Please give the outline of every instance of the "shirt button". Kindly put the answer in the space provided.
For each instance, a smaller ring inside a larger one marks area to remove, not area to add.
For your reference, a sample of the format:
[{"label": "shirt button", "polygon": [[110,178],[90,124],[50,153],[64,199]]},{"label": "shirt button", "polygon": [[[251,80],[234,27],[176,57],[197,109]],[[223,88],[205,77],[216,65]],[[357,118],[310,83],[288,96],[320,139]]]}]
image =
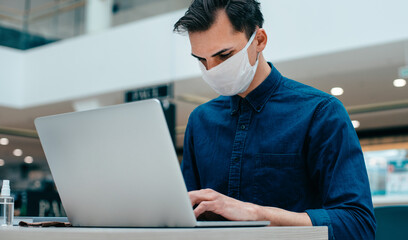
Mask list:
[{"label": "shirt button", "polygon": [[247,127],[245,125],[241,125],[241,129],[243,130]]},{"label": "shirt button", "polygon": [[238,156],[237,158],[236,156],[233,160],[236,162],[240,161],[239,160]]}]

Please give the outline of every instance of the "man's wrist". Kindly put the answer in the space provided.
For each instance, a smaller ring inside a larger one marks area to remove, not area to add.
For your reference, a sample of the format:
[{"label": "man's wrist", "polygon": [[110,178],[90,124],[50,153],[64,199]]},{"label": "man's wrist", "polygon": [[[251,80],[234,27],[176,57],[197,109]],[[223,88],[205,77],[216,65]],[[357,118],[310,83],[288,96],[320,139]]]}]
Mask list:
[{"label": "man's wrist", "polygon": [[263,221],[267,220],[269,221],[265,216],[265,209],[266,211],[265,207],[259,205],[253,204],[252,203],[252,207],[255,218],[254,220],[257,221]]},{"label": "man's wrist", "polygon": [[307,213],[301,213],[293,212],[273,207],[266,207],[258,205],[253,204],[254,213],[256,217],[255,220],[260,221],[269,221],[271,226],[312,226],[311,220]]}]

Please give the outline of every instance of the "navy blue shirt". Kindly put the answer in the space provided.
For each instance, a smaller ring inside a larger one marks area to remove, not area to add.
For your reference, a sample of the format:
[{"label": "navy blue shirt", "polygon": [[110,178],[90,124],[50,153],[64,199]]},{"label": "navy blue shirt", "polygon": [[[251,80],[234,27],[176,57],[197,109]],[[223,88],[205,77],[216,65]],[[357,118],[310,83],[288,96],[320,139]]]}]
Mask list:
[{"label": "navy blue shirt", "polygon": [[366,169],[359,141],[348,115],[341,102],[334,97],[321,91],[284,77],[270,64],[272,70],[269,76],[245,98],[237,96],[229,97],[221,96],[196,108],[190,115],[185,136],[182,170],[188,191],[209,188],[236,199],[265,206],[271,206],[297,212],[307,212],[314,226],[329,226],[329,239],[374,239],[376,226]]}]

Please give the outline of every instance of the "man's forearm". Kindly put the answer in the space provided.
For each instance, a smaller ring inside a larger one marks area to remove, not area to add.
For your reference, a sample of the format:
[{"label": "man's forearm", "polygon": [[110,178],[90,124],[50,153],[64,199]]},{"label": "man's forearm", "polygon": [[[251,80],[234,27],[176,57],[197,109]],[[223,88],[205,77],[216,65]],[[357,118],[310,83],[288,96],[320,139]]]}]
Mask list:
[{"label": "man's forearm", "polygon": [[265,207],[257,205],[255,205],[256,211],[259,218],[258,220],[265,221],[269,221],[271,222],[271,226],[312,226],[312,223],[310,218],[307,213],[301,213],[293,212],[273,207]]}]

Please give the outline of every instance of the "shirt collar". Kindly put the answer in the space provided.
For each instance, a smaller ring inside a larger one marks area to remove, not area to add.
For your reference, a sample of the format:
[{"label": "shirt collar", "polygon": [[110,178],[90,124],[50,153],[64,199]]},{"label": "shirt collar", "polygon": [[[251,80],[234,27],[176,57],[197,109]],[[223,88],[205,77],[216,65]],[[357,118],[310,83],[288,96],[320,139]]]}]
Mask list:
[{"label": "shirt collar", "polygon": [[[266,103],[275,91],[282,77],[278,70],[274,67],[272,63],[268,62],[268,63],[271,68],[271,72],[265,80],[256,88],[248,94],[245,98],[253,109],[259,113],[263,108]],[[237,113],[239,109],[241,101],[241,97],[237,95],[231,97],[231,116]]]}]

